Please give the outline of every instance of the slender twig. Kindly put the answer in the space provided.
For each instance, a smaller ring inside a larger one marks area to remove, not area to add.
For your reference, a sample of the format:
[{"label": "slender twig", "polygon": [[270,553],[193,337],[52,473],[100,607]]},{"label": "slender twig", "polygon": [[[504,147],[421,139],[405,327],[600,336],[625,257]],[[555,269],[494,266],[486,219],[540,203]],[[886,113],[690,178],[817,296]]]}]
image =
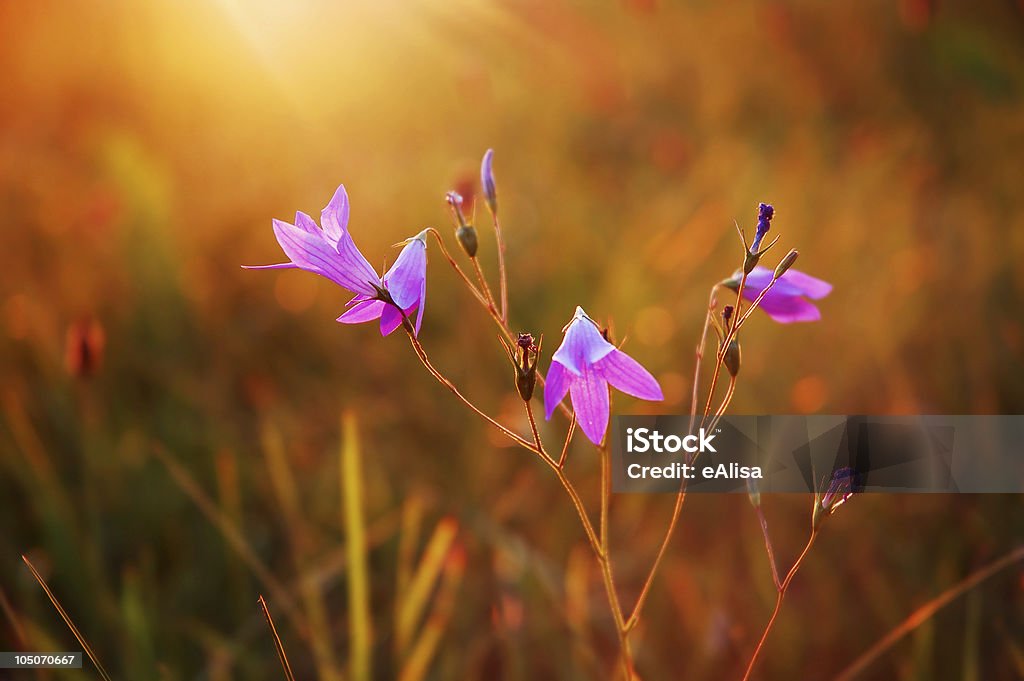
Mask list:
[{"label": "slender twig", "polygon": [[807,555],[817,536],[818,530],[813,529],[804,548],[780,585],[777,596],[775,607],[749,662],[742,681],[748,681],[753,671],[754,667],[781,609],[782,604],[788,588]]},{"label": "slender twig", "polygon": [[472,263],[478,280],[485,297],[488,302],[488,306],[493,315],[500,319],[504,320],[499,314],[496,302],[480,266],[478,258],[474,256],[470,258]]},{"label": "slender twig", "polygon": [[111,678],[104,668],[84,637],[77,628],[67,613],[40,574],[26,556],[22,554],[22,559],[53,605],[97,670],[104,681],[111,681]]},{"label": "slender twig", "polygon": [[575,413],[573,413],[570,422],[566,435],[564,444],[558,462],[558,467],[560,470],[564,468],[568,450],[575,431],[577,421]]},{"label": "slender twig", "polygon": [[657,572],[664,557],[680,515],[686,495],[685,486],[685,480],[682,480],[678,494],[677,492],[675,503],[669,524],[643,586],[632,611],[624,626],[629,631],[637,625],[644,605]]},{"label": "slender twig", "polygon": [[776,562],[765,515],[760,505],[756,505],[755,509],[763,535],[766,550],[770,565],[774,585],[777,592],[781,590],[781,584],[778,573]]},{"label": "slender twig", "polygon": [[407,319],[403,325],[411,344],[421,362],[432,376],[451,391],[456,397],[474,412],[501,432],[515,443],[531,451],[540,454],[540,450],[537,446],[513,432],[478,408],[459,391],[457,387],[432,365],[426,352],[418,340]]},{"label": "slender twig", "polygon": [[508,295],[506,271],[504,253],[505,255],[505,246],[500,225],[500,221],[497,215],[492,212],[492,217],[495,233],[497,245],[499,276],[500,283],[501,319],[507,323],[508,317]]},{"label": "slender twig", "polygon": [[287,681],[296,681],[289,662],[282,642],[279,636],[265,600],[261,594],[258,599],[258,603],[270,629],[274,643],[275,649]]},{"label": "slender twig", "polygon": [[941,609],[957,598],[1012,564],[1024,560],[1024,546],[1020,546],[1003,557],[972,573],[962,581],[951,587],[923,605],[913,612],[899,625],[893,629],[861,655],[836,676],[835,681],[850,681],[862,672],[901,639],[933,616]]},{"label": "slender twig", "polygon": [[[627,631],[632,630],[638,623],[645,602],[662,561],[665,556],[679,518],[686,494],[685,490],[686,482],[684,477],[680,482],[673,509],[667,528],[633,609],[624,626]],[[691,400],[691,410],[688,432],[692,432],[695,424],[699,387],[700,366],[704,355],[707,335],[714,310],[717,304],[716,295],[720,284],[715,284],[710,292],[702,333],[696,350]]]},{"label": "slender twig", "polygon": [[537,448],[541,456],[545,458],[550,465],[558,466],[557,465],[544,449],[541,438],[533,411],[532,404],[528,401],[524,401],[524,403],[528,418]]},{"label": "slender twig", "polygon": [[[722,342],[716,356],[716,362],[706,404],[703,413],[703,418],[709,415],[716,385],[724,362],[725,354],[731,342],[735,339],[739,324],[737,323],[725,333],[725,337]],[[747,273],[743,272],[737,291],[736,303],[734,307],[734,314],[738,317],[740,313],[742,300],[742,296],[747,278]]]},{"label": "slender twig", "polygon": [[705,351],[706,341],[711,322],[712,316],[717,305],[717,290],[721,284],[717,284],[711,288],[710,294],[702,332],[696,352],[694,373],[692,389],[690,418],[688,432],[692,434],[695,423],[698,399],[700,370]]},{"label": "slender twig", "polygon": [[428,231],[434,238],[443,255],[450,265],[459,276],[475,297],[485,308],[491,307],[487,300],[450,254],[440,233],[434,228],[428,228]]},{"label": "slender twig", "polygon": [[735,394],[736,380],[736,376],[730,376],[729,385],[721,403],[707,429],[709,431],[714,431],[731,402]]}]

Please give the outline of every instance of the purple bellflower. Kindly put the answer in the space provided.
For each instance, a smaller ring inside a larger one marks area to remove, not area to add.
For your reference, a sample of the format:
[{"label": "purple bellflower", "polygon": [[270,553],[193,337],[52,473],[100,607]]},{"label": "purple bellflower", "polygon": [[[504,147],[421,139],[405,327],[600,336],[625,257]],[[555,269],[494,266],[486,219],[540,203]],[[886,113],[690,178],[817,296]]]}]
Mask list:
[{"label": "purple bellflower", "polygon": [[[759,308],[766,312],[774,321],[781,323],[807,322],[820,320],[821,316],[819,309],[807,299],[818,300],[828,295],[832,289],[831,284],[794,269],[787,269],[760,302]],[[757,265],[747,276],[742,297],[752,302],[771,282],[774,274],[773,270]],[[737,271],[726,285],[735,290],[738,286],[741,273]]]},{"label": "purple bellflower", "polygon": [[600,444],[607,429],[610,408],[608,384],[627,394],[646,400],[659,401],[665,399],[657,380],[637,362],[605,339],[594,322],[586,314],[581,307],[577,307],[573,319],[565,326],[563,343],[554,354],[547,375],[544,394],[546,415],[548,419],[567,393],[571,393],[571,399],[578,423],[585,434],[593,443]]},{"label": "purple bellflower", "polygon": [[408,315],[416,310],[415,334],[419,332],[423,314],[426,288],[426,230],[408,240],[395,262],[383,277],[379,276],[356,246],[347,228],[350,210],[346,189],[341,184],[321,214],[322,229],[304,212],[296,212],[295,225],[276,219],[272,222],[275,235],[289,262],[262,266],[242,266],[248,269],[300,269],[318,274],[357,295],[347,304],[349,308],[337,321],[345,323],[357,323],[380,319],[381,335],[388,335],[403,323],[400,308]]}]

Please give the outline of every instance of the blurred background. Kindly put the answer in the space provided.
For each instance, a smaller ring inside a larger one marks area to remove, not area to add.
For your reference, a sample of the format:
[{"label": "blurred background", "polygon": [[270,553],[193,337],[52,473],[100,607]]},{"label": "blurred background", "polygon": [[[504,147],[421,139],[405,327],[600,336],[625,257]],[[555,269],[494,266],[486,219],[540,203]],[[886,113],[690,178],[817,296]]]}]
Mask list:
[{"label": "blurred background", "polygon": [[[492,146],[506,240],[513,328],[545,334],[548,355],[577,304],[607,323],[665,387],[664,405],[615,398],[619,412],[685,412],[708,288],[739,264],[733,220],[752,230],[759,200],[775,204],[779,252],[800,248],[798,268],[835,284],[818,323],[781,326],[760,315],[744,328],[744,365],[732,413],[1022,413],[1024,403],[1024,6],[1011,0],[715,3],[432,0],[66,2],[0,3],[0,650],[80,650],[22,561],[24,553],[41,572],[115,679],[283,679],[257,598],[265,594],[298,678],[598,679],[610,676],[617,645],[602,586],[577,519],[547,467],[497,438],[426,374],[400,334],[382,340],[374,325],[338,326],[348,293],[306,272],[244,272],[238,265],[280,261],[269,220],[319,211],[342,181],[352,198],[351,232],[372,264],[394,261],[391,245],[431,225],[451,236],[444,191],[474,192],[481,153]],[[789,595],[758,670],[762,679],[830,679],[922,603],[1022,543],[1024,512],[1020,495],[857,497],[830,519]],[[691,497],[635,638],[638,669],[644,679],[738,679],[776,600],[757,521],[746,497]],[[1024,679],[1024,576],[1018,563],[958,600],[893,648],[858,679]],[[494,328],[431,245],[427,308],[421,339],[436,363],[485,410],[528,432]],[[615,497],[611,532],[622,599],[632,604],[667,523],[671,498]],[[787,568],[807,538],[811,500],[795,494],[764,499],[781,570]],[[577,441],[567,469],[596,513],[598,457]],[[482,204],[477,211],[483,263],[496,285],[493,235]],[[2,678],[96,679],[87,662],[83,671]],[[555,448],[567,424],[556,416],[542,431]]]}]

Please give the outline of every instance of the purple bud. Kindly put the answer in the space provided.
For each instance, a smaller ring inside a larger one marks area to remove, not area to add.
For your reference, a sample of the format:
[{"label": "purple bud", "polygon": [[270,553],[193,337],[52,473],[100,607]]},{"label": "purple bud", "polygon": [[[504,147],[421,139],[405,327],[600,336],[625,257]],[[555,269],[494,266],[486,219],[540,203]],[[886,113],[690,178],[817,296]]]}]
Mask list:
[{"label": "purple bud", "polygon": [[774,209],[770,204],[760,203],[758,211],[758,221],[755,234],[754,239],[750,247],[751,252],[757,252],[764,237],[770,229],[770,223],[774,215]]},{"label": "purple bud", "polygon": [[833,513],[844,503],[853,496],[857,488],[857,474],[852,468],[844,467],[833,472],[827,491],[815,506],[812,523],[816,528],[825,516]]},{"label": "purple bud", "polygon": [[481,184],[483,195],[492,214],[497,214],[497,207],[496,186],[493,171],[493,157],[494,153],[493,149],[488,149],[484,154],[481,165]]}]

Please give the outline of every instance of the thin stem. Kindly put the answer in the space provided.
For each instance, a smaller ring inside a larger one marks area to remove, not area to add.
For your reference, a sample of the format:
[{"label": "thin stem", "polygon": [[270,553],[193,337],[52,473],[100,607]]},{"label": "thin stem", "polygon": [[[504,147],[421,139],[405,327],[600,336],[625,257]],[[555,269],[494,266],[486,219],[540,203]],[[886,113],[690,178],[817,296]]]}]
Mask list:
[{"label": "thin stem", "polygon": [[492,213],[492,217],[495,233],[497,245],[499,274],[500,280],[501,319],[507,323],[508,317],[508,297],[507,280],[504,255],[505,253],[505,246],[500,225],[500,221],[496,213]]},{"label": "thin stem", "polygon": [[974,572],[957,584],[951,587],[910,614],[902,623],[892,630],[854,661],[836,677],[834,681],[849,681],[862,672],[897,642],[932,617],[941,609],[957,598],[1012,564],[1024,560],[1024,546],[1020,546],[1006,555],[990,564]]},{"label": "thin stem", "polygon": [[[433,235],[446,259],[452,267],[495,323],[508,343],[514,345],[516,341],[506,320],[502,318],[493,304],[487,300],[468,276],[451,256],[445,245],[439,232],[433,228],[429,228],[429,232]],[[563,403],[558,404],[558,409],[568,418],[572,418],[572,411]],[[537,374],[539,383],[543,387],[546,382],[543,372],[538,369]]]},{"label": "thin stem", "polygon": [[283,644],[279,636],[265,600],[261,594],[258,599],[258,603],[270,629],[278,657],[287,681],[295,681],[295,677],[286,654]]},{"label": "thin stem", "polygon": [[735,392],[736,380],[736,376],[730,376],[730,381],[725,395],[721,403],[707,429],[709,431],[713,431],[717,426],[732,400]]},{"label": "thin stem", "polygon": [[497,316],[498,314],[497,308],[493,294],[491,291],[481,268],[477,257],[474,256],[470,258],[474,268],[478,281],[480,282],[481,288],[488,302],[488,306],[493,314]]},{"label": "thin stem", "polygon": [[754,667],[781,609],[782,603],[789,586],[807,555],[817,536],[818,530],[813,529],[804,548],[780,585],[777,596],[775,607],[769,620],[748,664],[746,671],[743,677],[743,681],[748,681],[753,671]]},{"label": "thin stem", "polygon": [[568,449],[575,431],[577,421],[575,413],[573,413],[570,422],[565,439],[565,440],[558,463],[558,469],[563,469],[566,460]]},{"label": "thin stem", "polygon": [[680,484],[680,490],[677,494],[675,503],[668,527],[662,540],[661,544],[630,616],[624,625],[627,631],[631,630],[638,624],[642,609],[661,563],[665,555],[682,509],[686,494],[685,489],[685,479]]},{"label": "thin stem", "polygon": [[768,530],[766,518],[760,505],[757,505],[755,509],[763,535],[766,550],[770,565],[774,585],[777,591],[781,591],[781,584],[778,573],[773,548]]},{"label": "thin stem", "polygon": [[[667,529],[640,592],[631,614],[624,624],[626,630],[630,631],[638,624],[642,610],[675,530],[685,499],[685,479],[682,479]],[[699,385],[700,366],[704,355],[707,337],[712,315],[717,304],[718,283],[712,287],[709,295],[708,304],[700,340],[696,350],[691,402],[691,410],[688,431],[692,433],[695,424]]]},{"label": "thin stem", "polygon": [[531,404],[529,401],[524,401],[524,403],[538,452],[549,462],[549,465],[556,465],[544,449],[541,438]]},{"label": "thin stem", "polygon": [[450,254],[446,246],[440,233],[434,228],[428,228],[428,231],[434,238],[443,255],[450,265],[460,277],[475,297],[485,308],[489,308],[490,304],[473,282],[465,273]]},{"label": "thin stem", "polygon": [[[709,415],[716,385],[724,360],[725,354],[731,342],[735,337],[739,324],[737,323],[726,333],[716,357],[716,362],[712,380],[709,390],[708,396],[703,415],[704,418]],[[743,292],[747,278],[747,273],[744,271],[737,289],[737,296],[733,314],[738,318],[740,313]]]},{"label": "thin stem", "polygon": [[717,305],[717,291],[720,284],[716,284],[711,290],[710,294],[701,337],[696,352],[694,375],[692,388],[690,422],[689,423],[688,432],[692,434],[695,423],[699,388],[699,378],[701,365],[705,350],[707,336],[712,316]]},{"label": "thin stem", "polygon": [[530,401],[524,403],[537,444],[536,452],[548,466],[552,468],[562,485],[577,511],[589,542],[598,560],[603,559],[603,552],[599,540],[587,513],[583,502],[571,481],[566,477],[561,467],[556,464],[544,448],[536,425],[536,421]]},{"label": "thin stem", "polygon": [[458,390],[456,386],[432,365],[425,351],[412,330],[407,318],[403,326],[420,361],[432,376],[448,389],[461,401],[474,412],[501,432],[514,442],[531,451],[540,454],[540,449],[534,444],[518,435],[479,409]]},{"label": "thin stem", "polygon": [[59,601],[50,589],[46,582],[26,556],[22,555],[22,559],[50,601],[83,649],[104,681],[111,681],[111,678],[95,654],[85,638],[77,628],[68,614]]}]

